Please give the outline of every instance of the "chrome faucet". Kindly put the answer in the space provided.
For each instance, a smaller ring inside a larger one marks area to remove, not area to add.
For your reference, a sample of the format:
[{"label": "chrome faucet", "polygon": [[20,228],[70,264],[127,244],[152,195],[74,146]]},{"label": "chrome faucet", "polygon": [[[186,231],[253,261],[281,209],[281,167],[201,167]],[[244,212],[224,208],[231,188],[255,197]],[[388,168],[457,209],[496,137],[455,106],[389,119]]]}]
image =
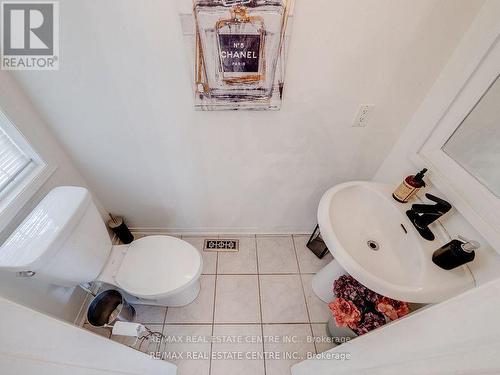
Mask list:
[{"label": "chrome faucet", "polygon": [[435,236],[429,228],[428,226],[452,209],[452,205],[446,201],[431,194],[427,193],[426,197],[437,204],[413,204],[411,210],[405,211],[408,217],[421,236],[425,239],[431,241],[435,239]]}]

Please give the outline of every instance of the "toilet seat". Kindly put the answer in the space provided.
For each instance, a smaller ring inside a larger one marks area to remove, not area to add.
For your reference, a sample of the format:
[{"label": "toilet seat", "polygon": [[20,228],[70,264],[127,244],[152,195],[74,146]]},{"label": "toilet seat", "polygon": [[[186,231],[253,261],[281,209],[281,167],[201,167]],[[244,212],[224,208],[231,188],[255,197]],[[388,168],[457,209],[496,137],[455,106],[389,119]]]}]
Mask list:
[{"label": "toilet seat", "polygon": [[132,242],[128,247],[121,263],[114,277],[117,286],[133,296],[148,299],[160,299],[181,291],[197,281],[202,271],[203,262],[199,251],[190,244],[175,237],[163,236],[148,236]]}]

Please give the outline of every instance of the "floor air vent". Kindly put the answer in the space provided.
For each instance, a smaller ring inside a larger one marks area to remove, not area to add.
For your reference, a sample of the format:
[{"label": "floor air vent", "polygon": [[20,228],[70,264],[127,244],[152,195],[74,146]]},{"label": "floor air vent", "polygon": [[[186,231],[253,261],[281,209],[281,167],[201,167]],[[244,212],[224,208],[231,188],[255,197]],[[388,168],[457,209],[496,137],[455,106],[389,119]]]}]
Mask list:
[{"label": "floor air vent", "polygon": [[239,241],[232,239],[205,239],[204,246],[204,251],[213,252],[235,252],[239,251]]}]

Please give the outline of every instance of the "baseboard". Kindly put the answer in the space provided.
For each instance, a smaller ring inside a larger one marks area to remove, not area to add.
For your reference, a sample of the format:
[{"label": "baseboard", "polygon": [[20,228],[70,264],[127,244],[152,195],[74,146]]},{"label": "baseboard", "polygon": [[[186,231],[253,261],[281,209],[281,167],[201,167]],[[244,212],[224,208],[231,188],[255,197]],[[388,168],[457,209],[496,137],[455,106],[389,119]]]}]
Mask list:
[{"label": "baseboard", "polygon": [[231,235],[235,236],[240,235],[299,235],[310,235],[314,229],[313,227],[307,230],[302,228],[271,228],[267,229],[257,228],[243,228],[239,227],[233,228],[227,228],[223,227],[215,228],[151,228],[131,227],[130,229],[132,232],[148,234],[159,234],[185,236],[203,236],[226,235]]}]

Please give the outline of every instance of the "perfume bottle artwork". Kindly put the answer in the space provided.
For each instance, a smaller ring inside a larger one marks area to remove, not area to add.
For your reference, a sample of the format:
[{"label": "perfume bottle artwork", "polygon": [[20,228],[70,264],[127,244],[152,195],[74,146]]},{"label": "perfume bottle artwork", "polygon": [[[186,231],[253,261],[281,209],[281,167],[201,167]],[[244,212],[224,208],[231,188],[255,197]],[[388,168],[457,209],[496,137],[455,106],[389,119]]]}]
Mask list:
[{"label": "perfume bottle artwork", "polygon": [[289,0],[195,0],[193,9],[195,17],[196,35],[195,105],[198,110],[223,110],[246,109],[263,110],[280,108],[283,86],[286,40],[285,33],[289,15]]}]

